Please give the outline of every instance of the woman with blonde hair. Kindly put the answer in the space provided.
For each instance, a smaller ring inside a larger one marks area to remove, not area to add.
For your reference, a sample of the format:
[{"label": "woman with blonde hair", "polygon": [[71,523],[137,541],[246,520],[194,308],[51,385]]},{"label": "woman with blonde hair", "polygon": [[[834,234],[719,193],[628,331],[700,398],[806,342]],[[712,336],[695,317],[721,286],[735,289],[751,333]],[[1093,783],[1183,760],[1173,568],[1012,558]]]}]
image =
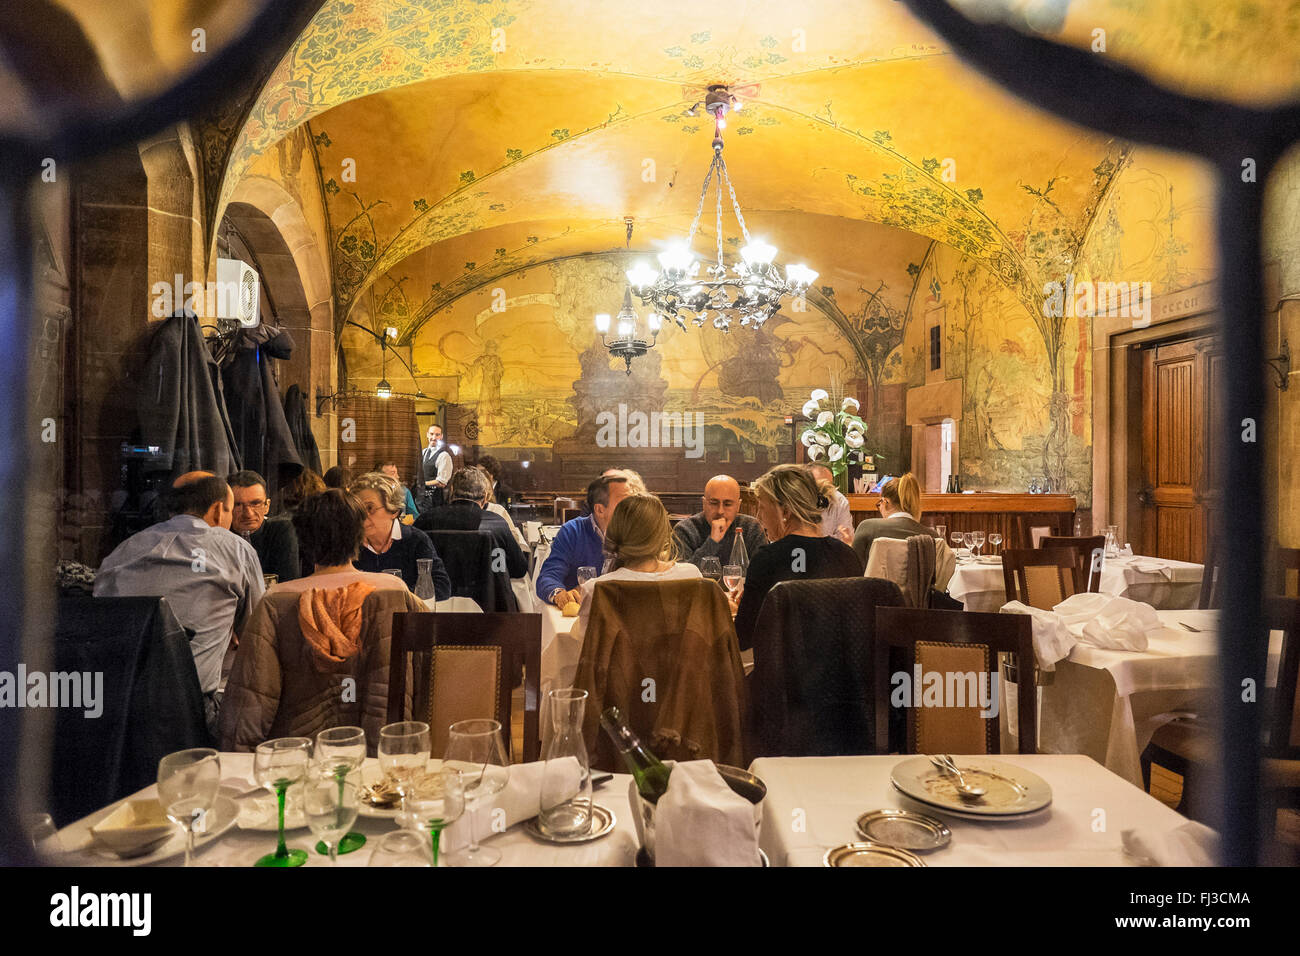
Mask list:
[{"label": "woman with blonde hair", "polygon": [[833,485],[825,480],[819,482],[803,465],[777,465],[754,482],[759,518],[771,543],[757,550],[751,557],[748,572],[742,587],[730,595],[737,608],[736,629],[742,651],[752,647],[753,631],[764,599],[773,586],[780,581],[862,576],[864,567],[850,546],[837,538],[823,536],[821,526],[822,514],[829,505]]},{"label": "woman with blonde hair", "polygon": [[920,486],[914,475],[910,472],[884,483],[877,504],[881,517],[864,520],[856,529],[853,540],[853,549],[865,566],[869,558],[871,545],[876,538],[906,538],[916,535],[936,536],[934,530],[920,522],[922,512]]},{"label": "woman with blonde hair", "polygon": [[700,569],[691,563],[677,562],[671,526],[666,509],[658,498],[647,494],[633,494],[621,500],[614,510],[605,532],[604,549],[608,557],[608,571],[582,585],[579,619],[571,633],[580,640],[584,632],[591,605],[591,597],[597,581],[626,580],[669,580],[702,578]]}]

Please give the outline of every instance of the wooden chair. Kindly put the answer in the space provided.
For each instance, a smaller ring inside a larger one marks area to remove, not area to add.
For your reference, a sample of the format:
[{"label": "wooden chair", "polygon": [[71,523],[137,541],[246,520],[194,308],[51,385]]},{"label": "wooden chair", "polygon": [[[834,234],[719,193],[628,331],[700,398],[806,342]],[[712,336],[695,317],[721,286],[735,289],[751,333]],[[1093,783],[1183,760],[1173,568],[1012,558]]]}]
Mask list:
[{"label": "wooden chair", "polygon": [[[1279,805],[1300,806],[1300,710],[1297,706],[1297,676],[1300,671],[1300,598],[1270,598],[1265,607],[1266,627],[1284,632],[1276,687],[1260,697],[1266,702],[1264,725],[1267,739],[1262,748],[1262,788],[1275,807]],[[1218,759],[1217,746],[1220,725],[1213,717],[1177,719],[1157,729],[1140,758],[1144,784],[1150,790],[1150,766],[1154,763],[1182,776],[1183,786],[1178,811],[1198,819],[1206,810],[1203,789],[1209,765]]]},{"label": "wooden chair", "polygon": [[[473,718],[495,718],[501,723],[513,762],[538,761],[540,753],[539,710],[540,706],[541,614],[512,613],[399,613],[394,615],[387,719],[389,723],[411,719],[428,721],[432,732],[432,754],[439,757],[445,750],[450,723]],[[510,675],[517,673],[520,662],[524,673],[524,738],[522,755],[513,753],[510,730],[512,708]]]},{"label": "wooden chair", "polygon": [[1050,610],[1066,598],[1078,592],[1077,581],[1078,574],[1076,552],[1071,549],[1041,549],[1010,549],[1003,552],[1003,569],[1006,601],[1017,601],[1032,607]]},{"label": "wooden chair", "polygon": [[[983,754],[1000,752],[999,707],[992,716],[982,717],[978,694],[982,684],[992,696],[998,694],[998,653],[1013,653],[1017,662],[1033,661],[1032,620],[1028,615],[881,607],[876,608],[875,717],[877,752]],[[923,692],[927,674],[942,674],[945,695],[960,692],[966,706],[956,706],[955,700],[944,700],[944,707],[924,706],[924,698],[905,706],[905,739],[898,739],[899,724],[895,721],[893,741],[890,732],[891,699],[897,686],[893,673],[902,674],[911,685],[916,664],[921,666]],[[1022,677],[1017,686],[1019,753],[1037,753],[1037,686],[1034,679]],[[890,647],[901,649],[895,654],[897,666],[892,674],[889,662]],[[974,674],[974,688],[959,676]]]},{"label": "wooden chair", "polygon": [[582,504],[579,500],[571,498],[561,497],[557,497],[554,502],[554,519],[557,524],[562,524],[566,519],[564,516],[566,511],[577,510],[580,512]]},{"label": "wooden chair", "polygon": [[[1275,560],[1278,570],[1278,581],[1276,595],[1286,597],[1300,597],[1300,548],[1282,548],[1278,547],[1275,552]],[[1296,572],[1296,587],[1292,589],[1288,574],[1292,571]]]},{"label": "wooden chair", "polygon": [[1099,591],[1101,576],[1101,565],[1098,561],[1094,566],[1094,557],[1099,551],[1104,555],[1105,543],[1105,535],[1100,535],[1077,537],[1054,536],[1050,535],[1042,538],[1040,544],[1041,549],[1065,549],[1073,551],[1076,556],[1076,566],[1075,585],[1076,593]]},{"label": "wooden chair", "polygon": [[566,523],[574,518],[580,517],[583,514],[582,509],[574,507],[574,508],[567,507],[563,509],[560,524]]},{"label": "wooden chair", "polygon": [[1030,519],[1024,515],[1017,515],[1016,520],[1018,532],[1019,546],[1022,549],[1038,548],[1042,538],[1053,534],[1054,530],[1051,525],[1030,524]]}]

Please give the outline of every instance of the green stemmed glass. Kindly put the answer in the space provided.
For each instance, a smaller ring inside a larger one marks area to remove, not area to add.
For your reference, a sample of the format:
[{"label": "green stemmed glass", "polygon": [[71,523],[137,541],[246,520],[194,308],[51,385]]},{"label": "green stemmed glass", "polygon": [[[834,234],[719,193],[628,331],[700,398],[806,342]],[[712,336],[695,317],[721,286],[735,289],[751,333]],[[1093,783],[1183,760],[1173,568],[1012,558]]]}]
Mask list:
[{"label": "green stemmed glass", "polygon": [[278,842],[276,851],[257,860],[255,867],[300,867],[307,859],[306,851],[299,849],[289,850],[286,846],[284,836],[286,794],[289,787],[303,779],[309,766],[312,742],[309,738],[289,737],[264,742],[256,748],[254,759],[254,777],[257,782],[278,796]]},{"label": "green stemmed glass", "polygon": [[433,867],[438,866],[440,837],[441,832],[461,817],[465,807],[464,789],[460,772],[452,769],[428,773],[414,781],[406,798],[399,819],[403,826],[430,834]]},{"label": "green stemmed glass", "polygon": [[[345,782],[349,774],[361,767],[366,755],[366,738],[363,728],[352,726],[342,726],[321,731],[316,737],[314,759],[317,766],[331,772],[337,780],[341,801]],[[359,832],[348,832],[341,840],[337,849],[338,854],[350,853],[362,847],[367,838]],[[324,840],[317,842],[315,849],[320,855],[328,855],[329,850]]]}]

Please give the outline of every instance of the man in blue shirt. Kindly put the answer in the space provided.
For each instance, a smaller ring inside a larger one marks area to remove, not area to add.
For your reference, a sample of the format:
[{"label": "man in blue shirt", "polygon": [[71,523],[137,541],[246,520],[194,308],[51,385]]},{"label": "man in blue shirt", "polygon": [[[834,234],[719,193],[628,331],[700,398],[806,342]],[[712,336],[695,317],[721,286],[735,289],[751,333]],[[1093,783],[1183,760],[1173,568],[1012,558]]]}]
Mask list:
[{"label": "man in blue shirt", "polygon": [[613,474],[603,476],[589,484],[587,491],[587,503],[590,514],[574,518],[563,525],[552,543],[550,553],[537,576],[536,593],[540,599],[561,608],[570,602],[580,603],[581,595],[578,589],[577,569],[585,566],[594,568],[600,574],[604,561],[603,542],[605,530],[617,504],[632,492],[627,475]]}]

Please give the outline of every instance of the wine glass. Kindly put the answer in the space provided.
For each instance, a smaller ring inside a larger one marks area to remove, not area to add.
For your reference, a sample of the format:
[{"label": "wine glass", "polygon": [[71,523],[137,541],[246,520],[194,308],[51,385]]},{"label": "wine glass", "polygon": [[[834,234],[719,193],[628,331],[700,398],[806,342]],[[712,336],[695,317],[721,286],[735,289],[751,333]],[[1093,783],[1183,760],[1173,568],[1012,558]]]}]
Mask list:
[{"label": "wine glass", "polygon": [[497,720],[475,719],[451,724],[444,766],[461,771],[467,809],[470,813],[470,846],[447,857],[448,864],[454,866],[491,866],[500,861],[501,853],[494,848],[478,846],[473,813],[487,804],[505,787],[509,777],[509,762],[503,742],[501,725]]},{"label": "wine glass", "polygon": [[348,831],[355,822],[359,811],[358,773],[353,769],[350,778],[346,770],[341,771],[330,765],[318,764],[309,770],[304,788],[304,812],[310,829],[320,840],[318,847],[325,846],[332,865],[336,865],[341,842],[351,835]]},{"label": "wine glass", "polygon": [[974,537],[973,532],[963,532],[962,539],[964,546],[967,550],[970,557],[974,558]]},{"label": "wine glass", "polygon": [[577,569],[577,582],[579,589],[589,581],[595,579],[598,575],[597,567],[592,566],[582,566]]},{"label": "wine glass", "polygon": [[723,571],[720,558],[713,556],[705,556],[700,559],[700,569],[702,577],[720,583],[723,576]]},{"label": "wine glass", "polygon": [[991,549],[996,550],[1001,544],[1003,540],[1003,536],[998,532],[990,532],[988,535],[988,540],[991,546]]},{"label": "wine glass", "polygon": [[378,842],[372,853],[367,865],[371,867],[431,867],[428,845],[420,834],[411,830],[403,829],[385,834]]},{"label": "wine glass", "polygon": [[936,537],[940,540],[946,540],[947,536],[947,530],[946,525],[940,524],[934,525],[934,530]]},{"label": "wine glass", "polygon": [[722,582],[727,592],[733,591],[740,583],[744,576],[743,568],[739,565],[726,565],[722,570]]},{"label": "wine glass", "polygon": [[413,783],[411,794],[406,800],[399,818],[403,826],[430,834],[433,866],[438,866],[439,846],[441,832],[461,817],[465,808],[465,795],[461,772],[454,769],[445,769],[426,774]]},{"label": "wine glass", "polygon": [[431,732],[428,724],[420,721],[404,721],[386,725],[381,728],[378,755],[381,770],[405,801],[411,785],[426,769],[431,748]]},{"label": "wine glass", "polygon": [[963,533],[958,531],[954,531],[950,533],[950,538],[953,548],[955,554],[960,557],[959,552],[963,545]]},{"label": "wine glass", "polygon": [[[366,756],[366,739],[364,729],[354,726],[343,726],[328,729],[317,733],[314,755],[315,764],[334,772],[341,792],[347,774],[360,768]],[[338,853],[345,854],[359,849],[367,841],[362,833],[350,832],[343,837],[338,846]],[[323,855],[328,852],[327,843],[317,842],[316,851]]]},{"label": "wine glass", "polygon": [[184,865],[191,866],[195,831],[206,831],[206,814],[211,811],[220,787],[220,767],[218,751],[208,748],[193,748],[170,754],[161,759],[158,766],[157,783],[160,804],[169,819],[185,828],[187,836]]},{"label": "wine glass", "polygon": [[974,544],[973,553],[977,553],[983,546],[985,542],[985,532],[981,531],[976,531],[971,534]]},{"label": "wine glass", "polygon": [[254,863],[259,867],[300,867],[307,859],[307,852],[301,849],[287,850],[284,839],[286,794],[289,787],[303,779],[309,766],[312,740],[302,737],[277,738],[258,745],[254,757],[254,776],[257,782],[276,794],[278,803],[278,843],[274,853],[265,855]]}]

